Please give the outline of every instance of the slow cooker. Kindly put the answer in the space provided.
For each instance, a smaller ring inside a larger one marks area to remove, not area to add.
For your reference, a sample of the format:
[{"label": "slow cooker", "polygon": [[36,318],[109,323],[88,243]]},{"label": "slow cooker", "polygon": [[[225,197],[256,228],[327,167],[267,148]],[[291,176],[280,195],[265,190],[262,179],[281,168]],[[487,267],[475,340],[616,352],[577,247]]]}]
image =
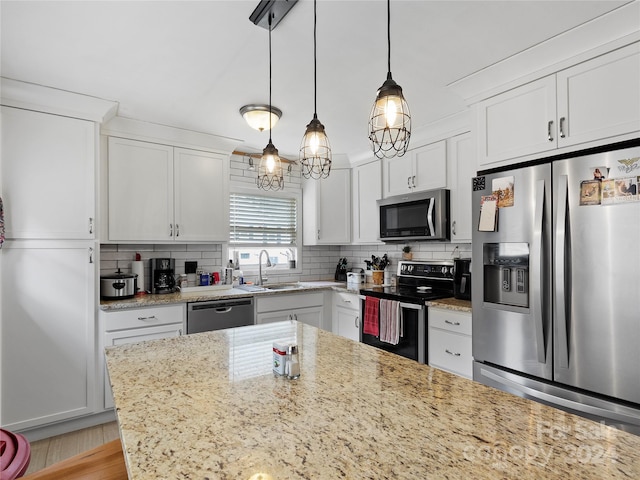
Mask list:
[{"label": "slow cooker", "polygon": [[119,268],[116,273],[101,275],[100,280],[100,294],[102,299],[120,299],[131,298],[137,293],[137,274],[132,274],[122,273]]}]

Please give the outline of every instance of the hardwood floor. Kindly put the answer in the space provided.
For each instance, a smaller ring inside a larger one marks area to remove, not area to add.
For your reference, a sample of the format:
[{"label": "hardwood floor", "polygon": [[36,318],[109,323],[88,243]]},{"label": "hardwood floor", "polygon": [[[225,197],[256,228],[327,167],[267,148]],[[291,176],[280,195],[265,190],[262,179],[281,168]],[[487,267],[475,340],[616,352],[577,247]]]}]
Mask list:
[{"label": "hardwood floor", "polygon": [[120,437],[116,421],[109,423],[37,441],[31,443],[31,459],[29,467],[26,474],[33,473],[60,461],[71,457],[82,452],[86,451]]}]

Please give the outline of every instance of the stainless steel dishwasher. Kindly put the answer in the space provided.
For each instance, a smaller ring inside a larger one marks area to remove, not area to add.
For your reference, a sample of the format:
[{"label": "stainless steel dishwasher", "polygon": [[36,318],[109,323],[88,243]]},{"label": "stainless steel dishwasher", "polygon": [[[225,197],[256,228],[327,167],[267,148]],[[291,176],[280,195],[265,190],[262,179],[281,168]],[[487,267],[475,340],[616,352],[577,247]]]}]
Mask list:
[{"label": "stainless steel dishwasher", "polygon": [[254,310],[253,297],[248,298],[244,298],[208,301],[188,303],[187,312],[187,321],[186,334],[203,332],[250,325],[254,325]]}]

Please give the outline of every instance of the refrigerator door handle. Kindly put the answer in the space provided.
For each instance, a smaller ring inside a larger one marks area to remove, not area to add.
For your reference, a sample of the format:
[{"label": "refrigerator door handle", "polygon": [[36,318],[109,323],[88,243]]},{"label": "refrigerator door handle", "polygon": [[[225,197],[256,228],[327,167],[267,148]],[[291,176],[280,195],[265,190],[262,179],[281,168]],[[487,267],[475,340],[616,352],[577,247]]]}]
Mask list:
[{"label": "refrigerator door handle", "polygon": [[532,287],[532,313],[534,324],[537,350],[538,360],[541,363],[546,363],[546,356],[543,317],[542,295],[544,290],[542,273],[543,265],[542,245],[544,214],[545,184],[545,179],[540,179],[536,183],[534,222],[532,245],[531,277],[538,280]]},{"label": "refrigerator door handle", "polygon": [[569,368],[569,363],[567,325],[565,298],[567,293],[565,290],[566,281],[565,276],[565,261],[566,219],[568,196],[568,175],[560,175],[558,179],[557,196],[557,210],[555,230],[555,277],[554,281],[555,295],[555,317],[556,325],[555,334],[557,335],[558,357],[558,366],[562,368]]}]

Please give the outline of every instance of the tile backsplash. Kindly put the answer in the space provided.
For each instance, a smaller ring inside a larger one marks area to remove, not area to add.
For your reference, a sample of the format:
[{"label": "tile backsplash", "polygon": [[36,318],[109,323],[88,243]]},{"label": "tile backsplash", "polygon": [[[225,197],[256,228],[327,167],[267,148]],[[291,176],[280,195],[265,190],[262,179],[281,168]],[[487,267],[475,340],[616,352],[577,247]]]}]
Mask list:
[{"label": "tile backsplash", "polygon": [[[223,258],[223,249],[221,244],[158,244],[154,245],[118,244],[103,244],[100,249],[100,274],[112,274],[119,268],[126,273],[131,273],[131,262],[135,259],[136,253],[140,253],[145,269],[145,286],[148,290],[150,283],[150,274],[149,259],[167,257],[175,259],[176,274],[184,273],[184,261],[195,261],[206,271],[219,270],[228,260]],[[370,259],[371,255],[381,256],[386,253],[391,260],[392,269],[402,257],[402,249],[405,244],[382,244],[376,245],[308,246],[303,247],[299,265],[300,269],[299,273],[269,271],[271,282],[317,281],[333,279],[337,263],[340,258],[346,257],[348,261],[348,268],[366,268],[364,261]],[[449,260],[454,258],[471,256],[471,244],[462,244],[427,242],[418,242],[411,245],[414,260]],[[248,277],[249,280],[255,281],[255,278]]]}]

